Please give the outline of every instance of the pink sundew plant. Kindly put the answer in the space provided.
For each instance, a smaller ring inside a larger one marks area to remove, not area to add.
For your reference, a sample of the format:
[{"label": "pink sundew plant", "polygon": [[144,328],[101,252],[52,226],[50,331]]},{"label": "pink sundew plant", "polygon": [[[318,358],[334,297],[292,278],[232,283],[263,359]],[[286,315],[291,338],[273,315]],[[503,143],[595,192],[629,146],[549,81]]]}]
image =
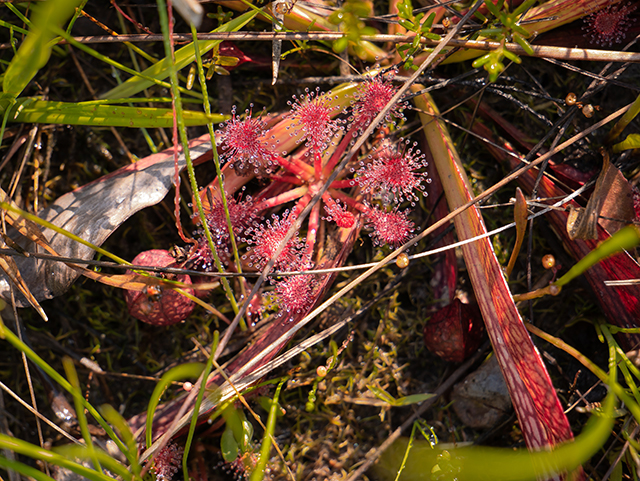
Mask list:
[{"label": "pink sundew plant", "polygon": [[632,5],[610,5],[584,18],[584,24],[583,29],[592,42],[603,47],[609,47],[624,40],[627,31],[634,20],[630,18],[630,14],[636,10],[636,6]]},{"label": "pink sundew plant", "polygon": [[415,229],[414,223],[408,217],[410,210],[400,211],[396,208],[388,212],[378,208],[371,208],[368,214],[368,218],[371,222],[372,230],[371,236],[375,244],[380,246],[387,244],[395,248],[399,247],[410,239]]},{"label": "pink sundew plant", "polygon": [[[353,115],[352,119],[358,130],[363,130],[387,105],[396,92],[395,88],[385,75],[379,75],[370,79],[366,89],[356,96],[357,101],[352,110]],[[386,117],[386,120],[390,122],[394,119],[398,119],[402,118],[401,111],[406,107],[405,103],[401,102],[392,107]]]},{"label": "pink sundew plant", "polygon": [[[379,75],[367,79],[360,87],[349,110],[348,101],[331,93],[323,94],[317,89],[290,100],[291,112],[281,125],[268,129],[265,121],[253,117],[249,110],[242,119],[233,110],[231,119],[216,133],[221,161],[226,164],[225,185],[229,218],[235,238],[245,252],[236,258],[231,255],[227,217],[217,188],[207,188],[206,221],[213,236],[216,253],[229,271],[263,270],[272,259],[301,213],[322,189],[357,137],[396,92],[390,75]],[[309,271],[323,263],[327,230],[331,224],[344,229],[357,229],[366,224],[370,229],[374,245],[397,247],[410,239],[415,227],[409,217],[410,209],[400,211],[398,205],[405,201],[414,204],[429,182],[424,154],[403,142],[400,148],[385,140],[381,145],[357,164],[352,158],[310,211],[305,226],[288,241],[274,262],[275,276],[270,277],[272,292],[267,295],[268,305],[278,306],[279,314],[289,319],[305,312],[313,306],[325,284],[323,276],[309,273],[292,276],[277,276],[278,272]],[[213,253],[203,236],[192,248],[182,266],[203,271],[214,271]],[[253,176],[268,182],[263,190],[241,199],[233,194]],[[288,156],[279,145],[291,144],[286,135],[295,137],[296,143],[305,145]],[[401,118],[401,104],[395,107],[388,118]],[[240,260],[240,266],[234,264],[234,259]]]},{"label": "pink sundew plant", "polygon": [[407,149],[398,149],[388,142],[384,142],[367,161],[361,161],[361,167],[356,173],[355,183],[361,187],[363,193],[370,193],[378,198],[387,199],[397,204],[407,200],[413,203],[418,200],[415,191],[424,191],[425,184],[429,183],[428,173],[419,171],[427,166],[427,161],[419,150],[413,151],[415,144]]},{"label": "pink sundew plant", "polygon": [[[251,214],[264,215],[271,210],[270,218],[255,221],[247,227],[240,225],[236,236],[248,246],[242,258],[244,269],[262,270],[273,257],[292,225],[316,193],[320,191],[358,135],[397,92],[389,76],[379,75],[366,80],[356,96],[350,113],[340,106],[335,95],[308,90],[288,103],[291,107],[286,130],[299,143],[306,143],[301,151],[288,156],[276,148],[279,143],[274,130],[267,130],[265,122],[252,118],[250,111],[242,121],[233,113],[232,118],[219,133],[222,160],[238,174],[263,176],[266,171],[272,183],[251,198]],[[369,226],[374,245],[398,247],[409,240],[416,227],[409,217],[409,209],[401,211],[397,205],[407,200],[413,205],[428,184],[427,163],[422,153],[405,142],[400,148],[385,140],[370,156],[364,157],[357,172],[353,166],[342,171],[312,210],[307,221],[306,236],[299,231],[288,241],[273,265],[276,271],[309,271],[318,263],[317,238],[322,220],[342,228],[353,228],[358,221]],[[316,303],[321,276],[308,274],[270,279],[274,287],[269,299],[279,307],[280,315],[290,316],[304,312]],[[221,203],[215,200],[210,206],[216,214],[208,213],[207,218],[212,231],[226,233],[226,219],[221,218]],[[242,224],[239,218],[248,219],[237,214],[239,203],[230,198],[229,213],[233,224]],[[402,103],[392,109],[388,119],[401,118]],[[376,205],[360,200],[363,195],[375,197]],[[294,204],[279,215],[276,211],[279,207]],[[327,216],[321,218],[321,203]],[[227,243],[228,236],[218,237]],[[252,169],[244,168],[249,161]]]},{"label": "pink sundew plant", "polygon": [[171,481],[173,477],[178,471],[182,461],[184,449],[173,443],[169,443],[161,450],[159,452],[155,458],[153,470],[156,474],[156,481]]}]

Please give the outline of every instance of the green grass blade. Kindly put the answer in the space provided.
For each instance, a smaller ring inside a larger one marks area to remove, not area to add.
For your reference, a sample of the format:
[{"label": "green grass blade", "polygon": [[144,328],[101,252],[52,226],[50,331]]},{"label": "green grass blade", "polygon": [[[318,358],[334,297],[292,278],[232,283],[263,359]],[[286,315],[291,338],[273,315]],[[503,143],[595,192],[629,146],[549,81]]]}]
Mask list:
[{"label": "green grass blade", "polygon": [[[95,449],[93,456],[97,457],[107,470],[115,474],[120,478],[124,480],[132,480],[134,475],[123,465],[110,455],[99,449]],[[69,444],[64,446],[56,447],[52,449],[56,453],[69,459],[75,459],[88,460],[92,458],[87,447],[83,446]]]},{"label": "green grass blade", "polygon": [[147,448],[151,446],[152,442],[152,435],[153,417],[156,408],[160,401],[161,397],[168,385],[175,381],[194,378],[198,378],[206,365],[202,363],[188,363],[173,368],[168,371],[161,377],[152,394],[147,408],[146,435]]},{"label": "green grass blade", "polygon": [[[223,272],[224,268],[217,253],[216,247],[213,241],[212,235],[207,222],[202,218],[203,212],[202,203],[190,153],[188,146],[189,142],[184,123],[182,103],[182,99],[180,94],[178,78],[178,66],[170,62],[168,67],[168,71],[170,76],[171,91],[174,103],[177,133],[182,147],[191,188],[196,205],[201,217],[202,227],[213,257],[217,270]],[[170,39],[170,31],[168,17],[166,10],[166,5],[164,0],[158,0],[158,9],[161,28],[163,33],[166,58],[170,59],[175,56],[176,60],[180,51],[174,53]],[[222,277],[220,281],[234,313],[238,313],[239,309],[231,285],[226,277]],[[197,50],[195,44],[190,45],[195,52]],[[180,229],[180,225],[176,222],[177,227]],[[247,324],[242,324],[245,328]]]},{"label": "green grass blade", "polygon": [[4,434],[0,434],[0,448],[10,450],[14,452],[58,466],[64,467],[81,476],[91,481],[113,481],[113,478],[110,477],[72,461],[66,456],[41,448],[38,446],[27,442]]},{"label": "green grass blade", "polygon": [[29,31],[25,29],[15,26],[10,23],[0,20],[0,26],[5,27],[15,32],[20,33],[26,35],[28,35]]},{"label": "green grass blade", "polygon": [[[549,479],[555,474],[572,471],[578,468],[598,451],[608,438],[614,423],[613,413],[615,404],[615,397],[611,392],[603,402],[604,412],[602,416],[592,416],[583,431],[575,440],[558,445],[552,452],[544,451],[530,452],[525,449],[497,448],[478,446],[444,449],[441,445],[434,449],[429,442],[415,441],[399,480],[457,479],[459,481],[500,481]],[[378,480],[393,480],[405,454],[408,441],[403,439],[398,441],[384,453],[374,470]]]},{"label": "green grass blade", "polygon": [[[225,191],[223,178],[220,161],[217,149],[212,149],[213,157],[213,161],[216,171],[216,175],[220,192],[220,197],[225,214],[233,256],[238,272],[242,274],[242,262],[241,264],[236,240],[229,212],[227,198]],[[199,81],[203,96],[203,107],[206,114],[212,113],[208,95],[206,77],[204,71],[202,60],[202,56],[200,52],[198,43],[194,43],[198,75]],[[196,201],[197,212],[202,225],[206,224],[206,220],[202,207],[202,202]],[[217,145],[215,134],[213,127],[210,123],[207,127],[210,135],[211,145]],[[196,35],[196,29],[192,25],[192,34]],[[240,326],[243,331],[245,324],[243,319]],[[211,239],[210,249],[214,247]]]},{"label": "green grass blade", "polygon": [[[82,125],[101,127],[107,126],[141,128],[169,128],[173,126],[173,114],[171,109],[142,107],[136,107],[109,105],[83,104],[37,100],[20,109],[14,106],[10,118],[12,122]],[[219,123],[225,120],[225,116],[194,111],[183,111],[185,126],[206,125],[210,123]]]},{"label": "green grass blade", "polygon": [[6,72],[3,79],[3,92],[16,96],[21,93],[35,75],[47,62],[51,54],[52,46],[51,42],[54,37],[52,26],[60,26],[73,15],[76,6],[81,2],[78,0],[52,0],[40,3],[34,7],[33,28],[19,49]]},{"label": "green grass blade", "polygon": [[117,431],[120,437],[128,449],[128,454],[127,458],[131,461],[131,469],[135,476],[139,477],[142,468],[139,462],[137,443],[129,426],[129,425],[122,415],[109,404],[105,404],[100,407],[100,412],[106,421],[110,423]]},{"label": "green grass blade", "polygon": [[202,376],[202,380],[196,400],[194,405],[192,418],[187,438],[185,443],[182,462],[182,466],[184,475],[184,479],[189,479],[187,462],[188,456],[195,432],[200,411],[200,407],[202,403],[207,385],[206,381],[213,368],[213,356],[217,349],[219,341],[219,331],[215,330],[213,334],[213,341],[209,352],[209,356]]},{"label": "green grass blade", "polygon": [[[105,93],[101,98],[113,98],[130,97],[153,85],[153,82],[137,77],[133,77],[122,84]],[[230,32],[239,30],[256,16],[260,12],[250,11],[213,30],[213,32]],[[165,58],[142,72],[146,76],[161,80],[170,76],[171,60],[169,57]],[[180,49],[175,52],[175,66],[176,70],[180,70],[195,60],[195,51],[193,42]],[[206,53],[222,42],[222,40],[208,40],[206,41],[199,41],[199,48],[202,54]]]},{"label": "green grass blade", "polygon": [[89,431],[88,424],[83,404],[83,398],[77,373],[71,357],[65,356],[62,362],[68,380],[73,387],[73,394],[75,408],[79,426],[86,445],[86,450],[88,457],[92,462],[95,470],[103,474],[101,465],[96,454],[95,448],[93,444],[91,435]]},{"label": "green grass blade", "polygon": [[275,429],[275,425],[279,408],[278,400],[282,388],[288,378],[283,378],[277,386],[273,399],[272,399],[267,422],[261,446],[259,459],[252,473],[251,474],[250,481],[262,481],[264,476],[271,449],[273,436]]},{"label": "green grass blade", "polygon": [[0,466],[8,470],[11,470],[21,474],[26,478],[30,479],[34,479],[37,481],[54,481],[54,479],[42,472],[37,469],[22,463],[18,461],[11,460],[1,455],[0,456]]},{"label": "green grass blade", "polygon": [[[14,348],[23,353],[30,360],[69,393],[73,395],[74,389],[70,383],[45,361],[39,356],[21,340],[9,329],[5,326],[0,316],[0,339],[3,339],[10,343]],[[82,405],[100,425],[105,430],[107,434],[116,444],[122,453],[127,453],[126,447],[116,435],[112,428],[109,426],[98,412],[89,402],[82,398]],[[4,309],[6,305],[5,301],[0,300],[0,310]]]}]

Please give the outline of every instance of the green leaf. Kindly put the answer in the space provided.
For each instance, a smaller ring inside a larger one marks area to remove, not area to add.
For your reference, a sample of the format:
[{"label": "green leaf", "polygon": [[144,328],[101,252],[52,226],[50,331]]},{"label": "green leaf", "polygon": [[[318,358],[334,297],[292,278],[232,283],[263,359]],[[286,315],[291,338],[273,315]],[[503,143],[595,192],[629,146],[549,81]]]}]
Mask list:
[{"label": "green leaf", "polygon": [[427,393],[423,393],[421,394],[416,394],[403,397],[399,398],[395,401],[395,406],[404,406],[412,404],[420,403],[429,399],[433,397],[435,394]]},{"label": "green leaf", "polygon": [[[132,77],[127,81],[104,94],[100,98],[115,98],[130,97],[153,85],[152,82],[136,77]],[[212,31],[212,32],[230,32],[239,30],[255,17],[261,10],[251,10]],[[171,59],[166,57],[147,69],[142,73],[148,76],[161,80],[167,78],[170,74],[170,67]],[[195,60],[195,51],[193,43],[191,43],[175,52],[175,64],[177,71],[185,67]],[[222,42],[222,40],[204,40],[199,42],[199,50],[202,55],[209,51]]]},{"label": "green leaf", "polygon": [[513,35],[513,37],[514,41],[520,45],[525,51],[527,54],[533,56],[534,54],[533,48],[531,46],[527,40],[520,35],[520,34],[517,33]]},{"label": "green leaf", "polygon": [[41,68],[46,64],[51,54],[51,50],[55,42],[51,42],[54,37],[50,26],[61,26],[73,13],[80,0],[52,0],[34,5],[33,27],[10,64],[3,77],[3,92],[16,96],[21,93],[37,72]]},{"label": "green leaf", "polygon": [[129,426],[129,425],[122,415],[109,404],[103,404],[99,410],[105,420],[111,424],[117,431],[120,437],[129,450],[129,454],[128,459],[134,459],[131,468],[134,474],[139,475],[141,471],[141,467],[138,460],[138,452],[137,443]]},{"label": "green leaf", "polygon": [[166,372],[161,378],[155,388],[149,401],[147,409],[146,434],[147,447],[150,447],[152,442],[152,429],[155,410],[165,389],[174,381],[196,378],[201,374],[205,367],[204,363],[186,363],[175,367]]},{"label": "green leaf", "polygon": [[400,477],[395,477],[403,462],[409,441],[406,437],[398,440],[384,452],[373,469],[376,478],[382,481],[432,479],[456,479],[460,481],[493,481],[551,479],[555,473],[569,473],[566,479],[572,479],[571,472],[587,461],[596,453],[609,437],[614,420],[612,415],[615,397],[610,393],[603,403],[605,414],[601,416],[592,416],[581,434],[576,439],[554,447],[553,451],[544,451],[530,452],[525,449],[495,448],[479,446],[457,447],[447,447],[440,445],[434,448],[431,443],[415,440],[413,446],[406,459],[406,463]]},{"label": "green leaf", "polygon": [[495,16],[493,17],[498,17],[500,13],[499,8],[494,4],[492,0],[485,0],[485,5],[490,12]]},{"label": "green leaf", "polygon": [[32,478],[38,481],[53,481],[55,480],[41,471],[35,468],[22,463],[18,461],[12,460],[0,455],[0,466],[8,470],[12,470],[19,473],[23,475],[28,479]]},{"label": "green leaf", "polygon": [[[37,100],[20,106],[14,107],[9,120],[15,122],[79,125],[144,128],[172,128],[174,115],[171,109],[109,105],[58,102]],[[225,116],[217,114],[208,115],[202,112],[190,111],[183,111],[186,126],[191,126],[212,123],[219,123],[225,120]]]},{"label": "green leaf", "polygon": [[[81,476],[91,481],[113,481],[113,478],[86,467],[71,460],[73,458],[53,452],[19,439],[0,433],[0,449],[5,449],[33,458],[31,459],[41,460],[51,464],[64,467]],[[126,470],[125,472],[117,474],[123,474],[128,481],[132,476],[126,476]]]},{"label": "green leaf", "polygon": [[415,27],[412,21],[403,19],[401,19],[397,21],[400,25],[410,31],[415,31]]},{"label": "green leaf", "polygon": [[612,148],[614,153],[618,153],[625,150],[629,150],[633,149],[640,148],[640,134],[629,134],[625,140],[619,143],[615,144]]},{"label": "green leaf", "polygon": [[376,397],[385,402],[393,406],[397,406],[397,400],[390,394],[385,390],[376,386],[372,385],[367,385],[367,387]]},{"label": "green leaf", "polygon": [[336,40],[333,44],[333,51],[337,53],[341,53],[346,49],[348,45],[348,41],[347,37],[343,37],[341,38]]},{"label": "green leaf", "polygon": [[234,436],[233,431],[228,425],[221,437],[221,450],[223,458],[225,462],[229,463],[235,460],[238,456],[239,448]]}]

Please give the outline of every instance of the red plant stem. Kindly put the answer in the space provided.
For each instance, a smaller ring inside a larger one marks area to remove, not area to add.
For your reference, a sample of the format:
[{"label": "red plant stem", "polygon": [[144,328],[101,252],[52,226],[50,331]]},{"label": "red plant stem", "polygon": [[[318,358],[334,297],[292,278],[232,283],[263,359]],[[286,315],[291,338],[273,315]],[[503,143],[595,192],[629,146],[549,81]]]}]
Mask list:
[{"label": "red plant stem", "polygon": [[323,173],[326,179],[331,174],[336,166],[340,161],[342,156],[353,140],[358,130],[352,127],[347,132],[327,163],[324,168]]},{"label": "red plant stem", "polygon": [[314,206],[309,216],[308,225],[307,237],[306,244],[306,254],[310,259],[313,254],[314,249],[317,237],[317,234],[320,222],[320,209],[321,203],[317,202]]},{"label": "red plant stem", "polygon": [[315,179],[320,181],[323,177],[322,162],[322,153],[314,150],[314,171]]},{"label": "red plant stem", "polygon": [[295,185],[303,185],[304,183],[299,177],[287,175],[272,175],[271,178],[272,179],[279,182],[292,184]]},{"label": "red plant stem", "polygon": [[322,198],[328,209],[328,210],[339,209],[341,209],[340,208],[335,201],[328,192],[325,192],[322,196]]},{"label": "red plant stem", "polygon": [[330,188],[335,189],[349,188],[354,186],[355,185],[355,181],[351,179],[345,179],[343,180],[338,180],[333,182],[330,186]]},{"label": "red plant stem", "polygon": [[293,218],[297,218],[299,215],[304,209],[310,201],[312,197],[308,192],[307,194],[306,194],[302,197],[294,207],[291,212],[292,219]]},{"label": "red plant stem", "polygon": [[306,181],[312,181],[314,172],[312,167],[298,161],[284,159],[282,156],[274,156],[274,160],[278,162],[284,169],[293,174],[301,178]]},{"label": "red plant stem", "polygon": [[263,200],[256,205],[256,209],[260,211],[290,202],[303,196],[308,192],[308,186],[302,186],[290,190],[281,194],[275,196],[268,199]]}]

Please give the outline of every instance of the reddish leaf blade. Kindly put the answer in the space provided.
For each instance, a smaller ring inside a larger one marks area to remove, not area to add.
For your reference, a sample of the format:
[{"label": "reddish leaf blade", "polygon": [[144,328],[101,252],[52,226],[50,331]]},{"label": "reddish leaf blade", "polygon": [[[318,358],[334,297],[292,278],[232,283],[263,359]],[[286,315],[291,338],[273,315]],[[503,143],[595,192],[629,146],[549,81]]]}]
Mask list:
[{"label": "reddish leaf blade", "polygon": [[[534,449],[548,447],[573,438],[569,424],[543,362],[528,333],[517,310],[501,269],[489,240],[485,238],[462,247],[464,256],[481,312],[497,358],[509,389],[528,447]],[[440,114],[428,95],[423,95],[415,98],[416,105],[425,113],[420,114],[429,145],[441,179],[445,179],[445,191],[450,209],[454,209],[466,203],[473,198],[468,187],[468,181],[445,125],[436,119]],[[478,208],[471,207],[454,220],[459,240],[472,238],[487,232]],[[423,88],[416,85],[416,90]]]},{"label": "reddish leaf blade", "polygon": [[[640,279],[640,265],[626,252],[605,259],[588,270],[584,275],[591,286],[596,298],[607,318],[611,323],[624,328],[638,327],[637,321],[640,317],[640,286],[634,285],[611,287],[603,285],[605,280],[617,280]],[[569,213],[559,210],[553,210],[544,216],[551,224],[555,231],[561,238],[564,246],[575,259],[579,260],[589,253],[601,242],[610,236],[601,226],[597,227],[598,240],[570,240],[566,228]],[[538,196],[551,198],[564,197],[567,193],[547,177],[543,177],[538,187]],[[518,182],[525,192],[531,193],[538,174],[538,169],[531,169],[518,178]],[[489,150],[496,159],[507,164],[511,170],[519,163],[517,159],[507,155],[501,150],[488,146]],[[627,350],[636,348],[640,343],[640,334],[619,334],[619,339]],[[493,141],[493,133],[485,126],[477,122],[473,126],[473,131]],[[577,203],[571,201],[572,206],[579,207]]]}]

